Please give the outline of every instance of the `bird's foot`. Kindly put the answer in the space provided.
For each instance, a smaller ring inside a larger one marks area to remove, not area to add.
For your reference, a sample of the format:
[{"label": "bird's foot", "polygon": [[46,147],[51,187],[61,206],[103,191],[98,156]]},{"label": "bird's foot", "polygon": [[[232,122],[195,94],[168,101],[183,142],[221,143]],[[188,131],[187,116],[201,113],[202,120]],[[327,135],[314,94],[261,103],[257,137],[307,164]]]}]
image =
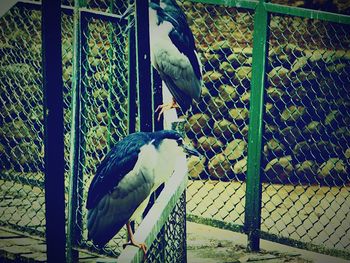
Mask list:
[{"label": "bird's foot", "polygon": [[146,258],[147,248],[146,244],[144,243],[138,243],[133,240],[131,241],[130,241],[127,243],[123,244],[123,248],[124,250],[126,246],[131,245],[139,248],[143,250],[142,251],[144,252],[144,259]]},{"label": "bird's foot", "polygon": [[156,120],[160,121],[161,116],[164,112],[173,108],[177,108],[179,107],[177,103],[175,102],[177,101],[172,100],[171,102],[162,104],[158,106],[156,110],[154,111],[157,112],[160,110],[160,111],[158,115],[158,119]]}]

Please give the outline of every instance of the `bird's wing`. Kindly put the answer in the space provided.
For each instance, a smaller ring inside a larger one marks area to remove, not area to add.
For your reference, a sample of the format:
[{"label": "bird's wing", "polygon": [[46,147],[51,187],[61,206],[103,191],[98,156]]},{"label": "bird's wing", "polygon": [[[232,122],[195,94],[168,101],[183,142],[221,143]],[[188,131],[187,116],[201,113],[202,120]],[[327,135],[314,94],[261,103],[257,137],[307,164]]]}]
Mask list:
[{"label": "bird's wing", "polygon": [[150,139],[146,133],[135,133],[129,135],[115,145],[105,157],[97,169],[97,171],[89,187],[86,205],[87,210],[96,206],[103,196],[112,191],[116,187],[126,174],[128,174],[134,167],[137,161],[141,146],[149,142]]},{"label": "bird's wing", "polygon": [[[189,60],[192,67],[195,75],[198,79],[202,78],[201,66],[196,52],[196,48],[194,38],[191,30],[188,25],[186,18],[181,9],[180,11],[182,12],[177,15],[172,12],[167,12],[167,20],[173,25],[174,29],[170,31],[169,36],[172,42],[177,48],[180,52],[184,54]],[[175,21],[176,18],[176,23]]]},{"label": "bird's wing", "polygon": [[157,60],[156,67],[175,99],[184,110],[188,109],[192,102],[192,99],[198,100],[200,96],[202,83],[202,75],[200,62],[197,54],[193,35],[187,23],[186,17],[180,8],[170,7],[164,9],[164,12],[157,13],[162,16],[162,20],[172,24],[172,28],[168,35],[170,42],[178,52],[173,53],[174,48],[169,49],[164,52],[159,51]]},{"label": "bird's wing", "polygon": [[183,111],[185,111],[191,107],[192,103],[192,98],[185,93],[185,92],[178,88],[178,87],[175,83],[172,78],[165,74],[161,73],[160,74],[163,81],[164,81],[170,92],[179,106],[180,106]]},{"label": "bird's wing", "polygon": [[154,182],[154,177],[143,174],[143,171],[138,170],[131,172],[121,180],[111,193],[104,195],[97,205],[92,209],[88,210],[87,222],[88,234],[88,239],[91,239],[95,245],[102,247],[126,224],[135,211],[140,205],[151,193]]}]

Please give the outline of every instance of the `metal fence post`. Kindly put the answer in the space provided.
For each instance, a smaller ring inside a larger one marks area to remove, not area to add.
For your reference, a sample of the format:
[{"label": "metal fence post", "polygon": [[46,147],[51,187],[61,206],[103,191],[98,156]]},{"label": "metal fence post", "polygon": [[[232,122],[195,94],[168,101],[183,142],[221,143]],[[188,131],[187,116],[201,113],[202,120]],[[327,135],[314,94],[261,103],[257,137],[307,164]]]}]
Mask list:
[{"label": "metal fence post", "polygon": [[82,99],[84,92],[84,86],[81,79],[82,73],[83,49],[82,45],[86,45],[87,41],[82,41],[82,40],[86,26],[81,16],[80,8],[86,5],[85,0],[75,0],[74,13],[73,59],[72,101],[72,116],[70,140],[70,153],[69,190],[68,213],[67,253],[67,262],[77,262],[79,255],[78,251],[74,249],[78,244],[81,239],[82,234],[79,228],[82,224],[81,211],[82,213],[82,202],[81,197],[82,189],[83,157],[84,159],[83,147],[80,147],[85,144],[83,132],[85,126],[83,117],[84,107],[84,103]]},{"label": "metal fence post", "polygon": [[[137,77],[136,72],[136,54],[135,31],[135,24],[130,29],[128,35],[128,44],[129,48],[128,61],[128,134],[135,132],[136,128],[136,98],[137,94],[136,90],[137,80],[136,82]],[[130,14],[128,24],[130,24],[134,18],[133,14]],[[134,2],[134,0],[130,0],[128,5],[132,5]]]},{"label": "metal fence post", "polygon": [[249,118],[248,154],[247,167],[246,196],[245,223],[245,229],[248,236],[248,250],[254,251],[258,251],[260,247],[260,235],[261,213],[261,157],[263,130],[264,96],[264,90],[266,81],[266,63],[268,47],[268,24],[269,16],[265,8],[265,0],[260,0],[255,12],[254,19],[253,50],[253,63],[251,85],[251,96]]},{"label": "metal fence post", "polygon": [[152,99],[153,95],[152,88],[150,56],[149,26],[149,22],[148,1],[140,0],[135,0],[136,8],[136,39],[137,61],[138,90],[139,109],[140,127],[140,131],[153,131],[153,103]]},{"label": "metal fence post", "polygon": [[66,240],[65,233],[65,210],[64,187],[64,140],[63,117],[63,91],[62,68],[61,20],[61,0],[52,1],[44,0],[42,2],[42,54],[43,62],[42,66],[43,70],[44,108],[45,132],[45,200],[46,228],[47,262],[65,262],[65,244]]}]

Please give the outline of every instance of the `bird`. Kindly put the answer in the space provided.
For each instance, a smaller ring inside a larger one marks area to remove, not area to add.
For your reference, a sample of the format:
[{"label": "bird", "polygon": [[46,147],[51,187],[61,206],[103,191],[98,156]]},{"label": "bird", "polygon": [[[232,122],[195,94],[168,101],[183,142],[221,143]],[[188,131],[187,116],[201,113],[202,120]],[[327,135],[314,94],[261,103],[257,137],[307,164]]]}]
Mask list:
[{"label": "bird", "polygon": [[102,161],[97,167],[96,172],[90,184],[88,191],[86,204],[87,212],[87,218],[88,240],[92,240],[93,244],[99,248],[103,248],[122,228],[125,224],[128,234],[129,242],[122,246],[132,245],[142,249],[146,256],[147,246],[143,243],[138,243],[134,238],[130,223],[135,220],[140,219],[147,205],[151,195],[161,184],[166,182],[173,172],[175,168],[176,156],[191,155],[195,155],[200,156],[199,152],[195,149],[185,144],[182,136],[179,132],[172,130],[162,130],[154,132],[136,132],[128,135],[114,145],[106,155]]},{"label": "bird", "polygon": [[175,0],[162,0],[158,1],[152,0],[149,4],[149,22],[150,42],[151,64],[157,71],[169,90],[173,97],[173,101],[158,106],[155,112],[159,111],[158,122],[162,114],[167,110],[174,108],[181,108],[184,113],[192,107],[193,101],[199,101],[203,84],[202,77],[202,66],[197,51],[193,34],[187,22],[186,16]]}]

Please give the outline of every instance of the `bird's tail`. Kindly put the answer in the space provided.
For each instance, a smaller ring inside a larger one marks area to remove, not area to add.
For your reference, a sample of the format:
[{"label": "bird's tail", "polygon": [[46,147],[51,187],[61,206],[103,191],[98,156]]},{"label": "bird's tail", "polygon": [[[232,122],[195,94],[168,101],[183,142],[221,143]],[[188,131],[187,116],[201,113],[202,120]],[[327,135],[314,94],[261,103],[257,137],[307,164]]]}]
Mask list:
[{"label": "bird's tail", "polygon": [[163,79],[169,90],[172,95],[177,103],[180,107],[183,112],[186,113],[187,110],[189,110],[192,104],[192,97],[187,94],[178,88],[175,84],[172,79],[166,76]]}]

